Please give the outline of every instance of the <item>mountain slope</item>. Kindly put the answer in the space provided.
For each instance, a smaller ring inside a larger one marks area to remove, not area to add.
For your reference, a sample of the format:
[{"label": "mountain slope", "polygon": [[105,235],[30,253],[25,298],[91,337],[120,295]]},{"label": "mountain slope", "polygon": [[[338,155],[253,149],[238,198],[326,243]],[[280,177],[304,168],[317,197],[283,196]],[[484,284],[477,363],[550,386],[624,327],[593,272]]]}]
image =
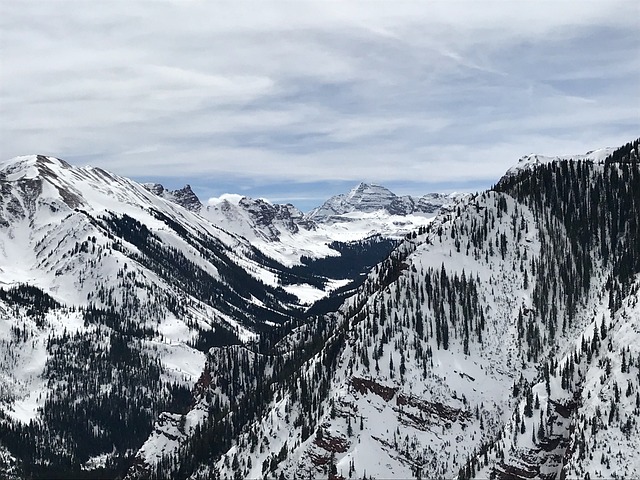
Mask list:
[{"label": "mountain slope", "polygon": [[388,257],[373,267],[335,313],[322,308],[306,313],[287,287],[316,281],[304,267],[287,268],[255,249],[249,242],[127,180],[97,169],[77,169],[49,157],[24,157],[0,166],[0,315],[0,467],[8,476],[59,477],[196,478],[502,478],[635,477],[640,471],[634,448],[640,441],[640,368],[638,295],[640,284],[640,188],[639,141],[603,154],[529,162],[509,171],[490,191],[452,199],[434,219],[408,233]]},{"label": "mountain slope", "polygon": [[262,199],[255,199],[238,195],[224,195],[219,198],[211,198],[201,212],[202,216],[213,223],[238,234],[248,239],[265,254],[287,264],[295,264],[300,262],[300,257],[304,255],[316,258],[331,255],[337,255],[337,252],[326,245],[327,241],[326,236],[317,231],[317,225],[312,221],[305,219],[303,213],[290,204],[283,205],[272,203]]},{"label": "mountain slope", "polygon": [[[232,440],[211,450],[207,448],[208,427],[180,440],[181,447],[166,456],[180,466],[180,475],[201,478],[218,475],[234,478],[313,476],[399,478],[449,477],[470,478],[560,478],[566,476],[637,476],[640,472],[633,455],[640,436],[637,420],[640,410],[634,403],[640,384],[634,332],[640,331],[637,303],[640,233],[637,220],[640,209],[640,171],[637,141],[611,153],[607,160],[558,159],[506,176],[494,190],[470,196],[441,212],[434,222],[403,242],[390,258],[376,267],[354,297],[350,298],[336,315],[318,317],[313,324],[302,325],[275,344],[272,350],[279,362],[292,363],[286,374],[268,378],[273,390],[243,415],[247,422],[233,428]],[[245,392],[253,392],[251,370],[246,370]],[[231,412],[216,417],[218,427],[231,421]],[[211,405],[204,392],[197,397],[201,409]],[[224,374],[213,382],[223,390]],[[158,476],[167,475],[171,468],[158,470]]]},{"label": "mountain slope", "polygon": [[122,471],[129,457],[151,432],[153,420],[164,410],[187,408],[191,397],[190,391],[205,365],[205,353],[211,346],[244,343],[302,316],[297,298],[282,289],[282,283],[304,283],[304,279],[262,255],[243,238],[227,233],[174,203],[163,200],[132,181],[95,168],[77,168],[55,158],[29,155],[0,164],[0,310],[3,320],[0,331],[0,427],[4,445],[21,461],[26,476],[65,476],[96,465],[110,472]]}]

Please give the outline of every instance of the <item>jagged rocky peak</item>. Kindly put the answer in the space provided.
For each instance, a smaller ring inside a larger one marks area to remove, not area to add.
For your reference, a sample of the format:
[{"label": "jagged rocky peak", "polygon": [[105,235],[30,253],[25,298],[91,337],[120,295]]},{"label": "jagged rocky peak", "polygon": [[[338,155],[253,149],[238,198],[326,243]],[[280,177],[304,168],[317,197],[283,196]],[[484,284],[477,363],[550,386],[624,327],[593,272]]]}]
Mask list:
[{"label": "jagged rocky peak", "polygon": [[182,206],[187,209],[191,211],[197,212],[201,210],[202,204],[196,194],[192,191],[191,187],[188,183],[186,186],[181,189],[176,190],[172,192],[175,199],[174,201]]},{"label": "jagged rocky peak", "polygon": [[149,191],[163,198],[179,205],[193,212],[200,212],[203,206],[196,194],[194,193],[189,184],[180,189],[171,191],[166,189],[162,184],[156,183],[144,183],[143,186]]},{"label": "jagged rocky peak", "polygon": [[393,203],[398,197],[388,189],[380,185],[361,183],[351,190],[345,199],[345,204],[349,206],[354,206],[357,210],[366,212],[375,211]]},{"label": "jagged rocky peak", "polygon": [[449,197],[443,194],[428,194],[422,197],[404,196],[399,196],[383,186],[361,182],[347,194],[340,194],[332,197],[321,206],[308,213],[307,218],[320,222],[332,222],[338,220],[339,216],[354,212],[369,213],[379,211],[384,211],[392,215],[408,215],[416,213],[434,213],[445,203]]},{"label": "jagged rocky peak", "polygon": [[143,187],[149,191],[155,194],[155,195],[162,196],[165,191],[165,189],[163,185],[159,183],[142,183]]},{"label": "jagged rocky peak", "polygon": [[244,197],[240,200],[239,205],[244,208],[253,215],[259,225],[268,225],[276,221],[282,222],[292,234],[298,231],[298,225],[301,221],[308,224],[311,222],[304,222],[303,217],[303,213],[291,204],[274,204],[263,199],[253,199],[248,197]]},{"label": "jagged rocky peak", "polygon": [[294,234],[299,232],[301,228],[308,230],[315,230],[315,222],[305,218],[303,213],[291,204],[276,204],[261,198],[256,199],[236,194],[225,194],[217,198],[210,199],[207,206],[202,209],[202,215],[217,224],[237,232],[249,238],[259,238],[271,242],[278,241],[283,232]]}]

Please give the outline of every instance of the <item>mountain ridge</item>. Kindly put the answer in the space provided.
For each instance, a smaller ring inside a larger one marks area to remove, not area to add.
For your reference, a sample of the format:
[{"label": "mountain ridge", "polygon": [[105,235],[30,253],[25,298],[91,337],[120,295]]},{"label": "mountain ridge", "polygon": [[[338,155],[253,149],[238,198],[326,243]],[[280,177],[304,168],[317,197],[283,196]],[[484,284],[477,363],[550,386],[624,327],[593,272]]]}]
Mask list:
[{"label": "mountain ridge", "polygon": [[537,154],[529,154],[520,158],[518,162],[507,170],[504,177],[514,176],[525,170],[531,170],[541,165],[561,161],[592,162],[603,163],[616,149],[609,147],[604,147],[602,148],[590,151],[584,154],[574,154],[554,156],[548,156]]},{"label": "mountain ridge", "polygon": [[[214,345],[246,343],[302,317],[304,308],[282,284],[325,281],[299,275],[261,254],[244,239],[221,229],[176,204],[156,196],[137,183],[93,167],[75,167],[51,157],[30,156],[3,163],[0,174],[0,310],[3,319],[0,329],[0,436],[10,447],[27,476],[69,476],[65,464],[81,470],[103,454],[107,457],[96,468],[110,471],[123,469],[128,450],[137,449],[151,431],[153,419],[167,409],[183,407],[205,364],[205,352]],[[121,421],[130,427],[121,430]]]},{"label": "mountain ridge", "polygon": [[[326,201],[324,205],[340,203],[340,209],[333,209],[331,215],[323,215],[319,213],[323,207],[319,207],[305,214],[290,203],[280,205],[261,198],[256,199],[238,194],[225,194],[218,198],[212,198],[204,205],[190,196],[191,190],[182,196],[187,198],[187,208],[199,214],[211,222],[229,231],[248,239],[265,254],[280,262],[290,265],[300,264],[303,258],[320,258],[339,255],[337,251],[329,246],[334,242],[358,242],[379,234],[392,239],[400,239],[412,230],[428,223],[441,206],[452,201],[457,195],[427,194],[421,197],[397,196],[384,187],[361,183],[352,189],[350,193],[338,195]],[[145,184],[146,188],[166,199],[182,204],[183,200],[176,198],[176,192],[182,192],[186,189],[170,192],[159,184]]]}]

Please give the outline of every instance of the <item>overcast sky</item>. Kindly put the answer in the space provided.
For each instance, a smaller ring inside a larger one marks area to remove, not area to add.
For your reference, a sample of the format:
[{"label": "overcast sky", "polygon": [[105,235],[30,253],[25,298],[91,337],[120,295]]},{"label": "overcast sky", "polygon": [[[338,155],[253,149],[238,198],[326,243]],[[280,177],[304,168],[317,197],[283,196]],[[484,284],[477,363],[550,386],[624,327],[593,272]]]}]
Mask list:
[{"label": "overcast sky", "polygon": [[418,194],[433,191],[472,190],[489,187],[521,156],[528,153],[558,154],[579,153],[604,146],[617,146],[640,136],[640,2],[595,0],[565,1],[313,1],[106,1],[0,0],[0,157],[5,158],[31,153],[53,155],[79,165],[92,164],[141,181],[159,181],[172,188],[188,182],[202,199],[228,192],[288,201],[306,209],[362,180],[386,185],[398,193]]}]

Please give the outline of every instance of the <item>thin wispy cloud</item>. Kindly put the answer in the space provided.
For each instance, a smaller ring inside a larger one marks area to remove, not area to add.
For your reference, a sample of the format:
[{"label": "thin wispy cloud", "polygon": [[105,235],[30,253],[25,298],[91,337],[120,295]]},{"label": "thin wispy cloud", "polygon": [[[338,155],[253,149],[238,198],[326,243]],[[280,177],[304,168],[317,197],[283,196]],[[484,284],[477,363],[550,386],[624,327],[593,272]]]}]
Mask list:
[{"label": "thin wispy cloud", "polygon": [[[636,138],[640,129],[640,90],[637,78],[640,65],[639,3],[633,1],[563,2],[530,1],[432,2],[250,2],[150,1],[106,2],[8,0],[0,3],[0,155],[4,158],[35,152],[55,155],[79,164],[92,163],[133,178],[199,184],[201,195],[217,195],[235,187],[257,196],[299,199],[322,197],[322,184],[329,190],[362,180],[395,185],[399,192],[490,185],[521,155],[532,152],[555,154],[575,153]],[[306,195],[292,185],[312,185],[317,194]]]}]

